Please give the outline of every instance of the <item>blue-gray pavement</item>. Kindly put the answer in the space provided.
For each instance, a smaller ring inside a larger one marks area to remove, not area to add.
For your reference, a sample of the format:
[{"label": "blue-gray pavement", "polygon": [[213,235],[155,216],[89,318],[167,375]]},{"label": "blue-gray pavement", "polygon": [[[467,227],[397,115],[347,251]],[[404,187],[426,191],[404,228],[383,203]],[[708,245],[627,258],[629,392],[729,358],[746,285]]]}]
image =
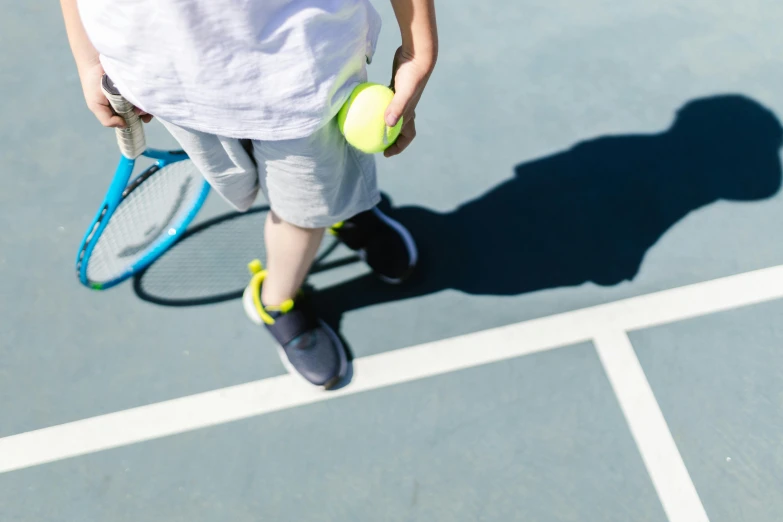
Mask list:
[{"label": "blue-gray pavement", "polygon": [[11,521],[63,522],[73,520],[160,520],[184,522],[282,520],[466,521],[555,520],[562,522],[592,520],[611,522],[662,522],[666,520],[611,389],[591,344],[584,344],[488,366],[318,404],[0,476],[0,507],[6,500]]},{"label": "blue-gray pavement", "polygon": [[781,347],[783,324],[770,318],[783,314],[783,303],[773,302],[632,333],[630,337],[711,522],[771,522],[779,520],[783,505],[783,353]]},{"label": "blue-gray pavement", "polygon": [[[358,262],[313,276],[312,281],[357,357],[783,263],[779,149],[783,94],[781,5],[761,0],[641,2],[551,0],[547,2],[440,2],[441,59],[417,114],[419,136],[410,151],[392,160],[379,159],[382,188],[422,242],[423,271],[408,290],[352,281],[366,272]],[[192,518],[202,504],[201,520],[248,519],[254,513],[278,514],[269,520],[299,520],[317,512],[317,499],[330,499],[335,519],[361,520],[366,512],[394,519],[476,520],[483,506],[485,520],[511,520],[520,512],[532,520],[664,520],[653,490],[600,369],[581,347],[482,368],[0,476],[0,520],[123,520]],[[72,270],[77,245],[106,188],[117,158],[113,134],[99,126],[85,107],[57,7],[46,1],[0,2],[0,111],[6,124],[0,127],[0,406],[0,437],[284,373],[269,338],[246,320],[236,299],[202,306],[160,306],[141,299],[131,283],[101,294],[80,287]],[[719,339],[716,317],[631,335],[707,511],[713,520],[771,520],[775,501],[759,502],[754,491],[774,498],[782,467],[773,435],[780,425],[780,375],[773,373],[779,311],[774,304],[732,313],[736,348],[708,356]],[[256,238],[245,232],[228,246],[204,252],[196,236],[177,246],[192,261],[193,287],[222,293],[240,291]],[[370,77],[386,84],[397,38],[390,6],[376,1],[386,23]],[[758,401],[772,400],[771,410],[737,398],[728,384],[742,362],[757,365]],[[694,380],[684,368],[672,373],[672,331],[688,334],[682,364],[703,377]],[[143,288],[165,299],[173,290],[154,278],[154,266]],[[199,221],[230,211],[214,194]],[[764,464],[724,461],[740,446]],[[175,146],[159,125],[150,125],[150,143]],[[319,435],[334,448],[329,456],[317,453]],[[465,423],[442,447],[431,444]],[[708,417],[723,406],[735,416]],[[163,257],[157,273],[178,263]],[[406,511],[414,498],[420,510]]]}]

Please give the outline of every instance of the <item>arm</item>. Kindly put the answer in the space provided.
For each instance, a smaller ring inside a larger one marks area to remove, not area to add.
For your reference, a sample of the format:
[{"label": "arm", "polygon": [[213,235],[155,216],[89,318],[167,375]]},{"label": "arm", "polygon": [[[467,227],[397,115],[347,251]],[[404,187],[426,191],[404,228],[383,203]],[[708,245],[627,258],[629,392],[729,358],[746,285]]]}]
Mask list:
[{"label": "arm", "polygon": [[388,157],[393,156],[403,151],[415,137],[415,109],[435,66],[438,52],[438,39],[434,4],[434,0],[391,0],[394,11],[400,28],[402,44],[395,54],[392,75],[392,87],[395,91],[395,95],[386,113],[386,123],[390,126],[394,125],[403,116],[403,127],[399,138],[384,154]]},{"label": "arm", "polygon": [[78,13],[77,0],[61,0],[61,6],[62,10],[69,42],[80,76],[86,71],[92,67],[100,65],[98,52],[92,45],[85,31]]},{"label": "arm", "polygon": [[[77,68],[87,106],[104,126],[111,127],[125,127],[125,122],[121,117],[114,114],[100,87],[100,83],[104,72],[99,59],[99,54],[90,41],[84,28],[78,11],[77,0],[60,0],[68,39]],[[145,122],[150,120],[151,116],[142,113],[142,118]]]}]

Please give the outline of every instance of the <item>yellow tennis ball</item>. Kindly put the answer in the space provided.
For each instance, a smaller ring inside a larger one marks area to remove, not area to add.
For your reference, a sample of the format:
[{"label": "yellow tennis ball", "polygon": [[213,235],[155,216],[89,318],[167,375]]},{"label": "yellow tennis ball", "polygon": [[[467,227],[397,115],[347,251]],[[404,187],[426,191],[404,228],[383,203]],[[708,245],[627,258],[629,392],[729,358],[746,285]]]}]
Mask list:
[{"label": "yellow tennis ball", "polygon": [[350,144],[361,151],[370,154],[381,152],[394,143],[400,134],[403,122],[402,116],[394,127],[387,126],[385,122],[385,112],[391,102],[394,95],[393,91],[387,87],[379,84],[363,83],[356,87],[347,101],[338,112],[338,124],[341,132]]}]

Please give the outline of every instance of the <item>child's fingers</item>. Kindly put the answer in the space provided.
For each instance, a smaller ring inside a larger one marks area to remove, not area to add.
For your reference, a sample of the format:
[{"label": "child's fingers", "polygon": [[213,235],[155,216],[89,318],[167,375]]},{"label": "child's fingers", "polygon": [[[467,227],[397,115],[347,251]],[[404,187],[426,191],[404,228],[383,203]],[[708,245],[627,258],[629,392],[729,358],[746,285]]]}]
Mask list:
[{"label": "child's fingers", "polygon": [[401,135],[396,142],[390,147],[384,151],[384,156],[388,158],[395,156],[403,152],[411,143],[414,138]]},{"label": "child's fingers", "polygon": [[137,107],[134,107],[134,110],[135,114],[139,115],[140,119],[145,123],[149,123],[153,117],[153,116],[148,113],[145,111]]},{"label": "child's fingers", "polygon": [[124,128],[127,126],[125,121],[121,116],[113,115],[109,120],[108,124],[104,124],[105,126],[113,128]]},{"label": "child's fingers", "polygon": [[126,126],[124,119],[114,113],[108,105],[99,104],[90,107],[93,113],[101,124],[106,127],[117,128],[125,128]]},{"label": "child's fingers", "polygon": [[384,151],[384,157],[389,158],[397,155],[403,151],[399,148],[399,147],[398,143],[395,143]]},{"label": "child's fingers", "polygon": [[416,135],[415,120],[414,122],[415,114],[410,120],[404,123],[400,134],[394,144],[384,151],[384,156],[388,158],[399,154],[405,150],[411,143],[415,139]]},{"label": "child's fingers", "polygon": [[393,127],[405,113],[417,94],[416,89],[417,85],[413,82],[397,82],[397,89],[392,100],[385,113],[385,121],[388,126]]}]

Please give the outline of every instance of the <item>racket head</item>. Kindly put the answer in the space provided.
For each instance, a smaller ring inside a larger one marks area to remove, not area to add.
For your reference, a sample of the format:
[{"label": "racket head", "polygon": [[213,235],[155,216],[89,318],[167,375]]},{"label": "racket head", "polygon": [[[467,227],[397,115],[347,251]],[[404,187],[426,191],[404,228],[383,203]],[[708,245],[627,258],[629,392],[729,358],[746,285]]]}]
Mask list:
[{"label": "racket head", "polygon": [[148,149],[142,155],[155,160],[153,164],[131,180],[136,161],[122,155],[111,185],[101,206],[84,236],[76,260],[77,275],[81,283],[90,288],[100,290],[111,288],[147,267],[165,252],[184,232],[202,206],[209,192],[209,185],[183,151],[163,151]]},{"label": "racket head", "polygon": [[[240,298],[250,279],[247,263],[258,258],[266,267],[267,257],[265,245],[265,224],[269,210],[268,205],[260,205],[241,213],[234,211],[207,219],[189,228],[178,241],[153,264],[134,276],[133,287],[137,296],[143,300],[163,306],[198,306],[218,303]],[[345,247],[341,247],[338,238],[327,234],[322,241],[310,271],[311,275],[358,262],[359,258]]]}]

